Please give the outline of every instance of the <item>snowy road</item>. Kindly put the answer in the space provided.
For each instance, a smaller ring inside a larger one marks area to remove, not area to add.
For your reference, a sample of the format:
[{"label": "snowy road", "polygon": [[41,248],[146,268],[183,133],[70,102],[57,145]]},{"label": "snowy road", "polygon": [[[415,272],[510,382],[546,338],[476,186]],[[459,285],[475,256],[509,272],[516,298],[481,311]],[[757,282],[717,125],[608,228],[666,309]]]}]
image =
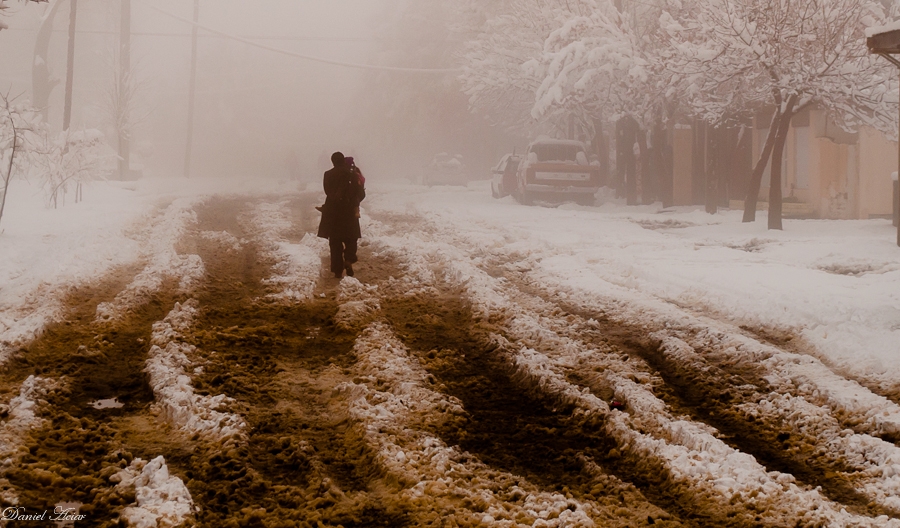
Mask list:
[{"label": "snowy road", "polygon": [[[35,339],[15,339],[2,373],[2,501],[36,512],[73,502],[90,526],[231,526],[731,526],[900,526],[900,408],[895,341],[900,325],[900,294],[889,246],[865,262],[802,233],[790,241],[750,231],[718,239],[711,218],[688,213],[672,218],[585,207],[526,208],[505,200],[492,203],[481,190],[408,188],[372,193],[364,206],[361,258],[356,277],[337,280],[322,274],[328,246],[314,235],[318,194],[236,195],[169,200],[135,236],[149,250],[106,271],[102,280],[73,284],[56,301],[62,307]],[[851,282],[863,296],[834,296]],[[855,340],[864,351],[855,361],[845,352]],[[773,317],[781,308],[793,317]]]}]

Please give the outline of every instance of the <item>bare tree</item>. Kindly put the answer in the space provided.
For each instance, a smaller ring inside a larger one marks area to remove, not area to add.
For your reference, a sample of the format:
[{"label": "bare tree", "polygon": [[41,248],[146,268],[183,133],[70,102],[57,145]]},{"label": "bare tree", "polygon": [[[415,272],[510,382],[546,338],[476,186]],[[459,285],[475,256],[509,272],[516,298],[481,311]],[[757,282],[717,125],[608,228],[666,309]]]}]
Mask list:
[{"label": "bare tree", "polygon": [[21,161],[21,157],[16,157],[25,145],[25,133],[32,129],[33,124],[36,120],[35,112],[22,105],[13,104],[15,97],[11,98],[7,92],[6,94],[0,94],[0,141],[0,166],[2,181],[2,197],[0,197],[0,221],[2,219],[8,194],[9,186],[13,176],[14,170]]},{"label": "bare tree", "polygon": [[115,152],[105,143],[103,134],[96,129],[78,130],[66,130],[54,135],[43,129],[36,132],[31,139],[32,144],[29,150],[30,166],[41,180],[41,184],[47,197],[47,205],[56,208],[64,204],[66,196],[71,185],[75,185],[75,202],[81,201],[81,185],[92,180],[103,179],[111,172],[116,156]]},{"label": "bare tree", "polygon": [[[0,0],[0,13],[3,13],[11,7],[7,1],[8,0]],[[19,0],[20,3],[26,3],[30,2],[37,3],[45,3],[49,0]],[[0,30],[8,28],[8,26],[0,19]]]}]

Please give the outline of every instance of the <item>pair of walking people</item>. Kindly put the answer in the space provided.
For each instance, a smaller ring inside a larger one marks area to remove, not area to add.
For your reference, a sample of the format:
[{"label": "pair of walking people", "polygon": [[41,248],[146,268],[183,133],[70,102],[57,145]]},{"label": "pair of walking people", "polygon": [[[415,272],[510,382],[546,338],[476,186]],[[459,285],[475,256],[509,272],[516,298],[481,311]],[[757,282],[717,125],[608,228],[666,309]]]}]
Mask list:
[{"label": "pair of walking people", "polygon": [[317,236],[329,239],[330,255],[330,268],[336,278],[342,278],[344,271],[349,277],[354,275],[352,264],[357,262],[358,239],[362,237],[359,220],[359,204],[365,197],[365,180],[361,172],[355,165],[352,157],[346,157],[340,152],[335,152],[331,157],[333,168],[324,173],[323,183],[326,199],[324,203],[319,209],[322,214]]}]

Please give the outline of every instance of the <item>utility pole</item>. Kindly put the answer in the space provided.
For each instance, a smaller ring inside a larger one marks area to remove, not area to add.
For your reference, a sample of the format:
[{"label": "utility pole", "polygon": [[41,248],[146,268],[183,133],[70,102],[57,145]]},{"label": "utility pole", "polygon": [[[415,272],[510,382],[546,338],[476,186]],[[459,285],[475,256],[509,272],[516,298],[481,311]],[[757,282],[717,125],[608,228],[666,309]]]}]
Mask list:
[{"label": "utility pole", "polygon": [[65,98],[63,122],[63,131],[68,131],[70,126],[71,120],[72,95],[73,89],[73,77],[76,21],[77,5],[77,0],[70,0],[70,15],[68,33],[67,70],[65,93]]},{"label": "utility pole", "polygon": [[190,174],[192,150],[192,143],[194,115],[196,80],[197,52],[197,44],[200,0],[194,0],[194,5],[192,35],[192,46],[189,89],[188,116],[186,150],[184,166],[184,174],[185,178],[189,178]]},{"label": "utility pole", "polygon": [[118,163],[120,178],[125,179],[130,178],[130,145],[129,114],[132,110],[131,89],[133,82],[130,70],[131,0],[121,0],[120,42],[119,57],[119,79],[117,108],[119,159]]},{"label": "utility pole", "polygon": [[46,123],[48,119],[48,110],[50,95],[52,90],[58,82],[51,77],[47,60],[50,41],[53,29],[53,20],[62,1],[57,0],[52,3],[42,17],[35,44],[34,57],[32,63],[32,91],[33,103],[40,112]]}]

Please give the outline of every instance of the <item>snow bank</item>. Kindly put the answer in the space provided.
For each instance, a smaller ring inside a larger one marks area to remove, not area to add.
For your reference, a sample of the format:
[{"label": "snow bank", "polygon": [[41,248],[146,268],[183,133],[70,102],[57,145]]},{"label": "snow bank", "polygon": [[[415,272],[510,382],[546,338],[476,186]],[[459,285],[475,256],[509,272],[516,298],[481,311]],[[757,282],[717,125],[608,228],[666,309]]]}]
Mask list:
[{"label": "snow bank", "polygon": [[282,234],[293,227],[285,212],[285,203],[275,204],[263,203],[256,207],[252,214],[251,225],[259,241],[263,254],[275,261],[274,269],[276,274],[263,281],[279,290],[269,296],[273,298],[290,301],[301,301],[312,298],[321,269],[321,258],[327,251],[327,241],[318,237],[311,233],[304,235],[299,244],[291,244]]},{"label": "snow bank", "polygon": [[142,252],[141,256],[149,260],[148,264],[112,302],[100,303],[97,308],[97,319],[103,321],[116,321],[132,309],[145,303],[160,289],[166,280],[176,280],[178,291],[183,294],[191,291],[203,278],[205,271],[202,261],[198,255],[180,255],[176,249],[177,244],[184,235],[188,226],[196,222],[196,214],[192,209],[201,202],[196,199],[178,199],[173,202],[151,228],[140,234]]},{"label": "snow bank", "polygon": [[186,372],[192,370],[191,357],[197,352],[194,346],[179,340],[190,327],[197,312],[197,301],[192,299],[181,305],[177,303],[163,321],[154,323],[151,338],[152,347],[149,351],[145,369],[150,378],[150,385],[156,395],[158,407],[166,419],[190,434],[197,433],[218,440],[242,434],[247,425],[241,417],[233,413],[223,412],[218,409],[231,403],[232,399],[224,395],[209,396],[194,394],[190,376]]},{"label": "snow bank", "polygon": [[362,326],[369,321],[381,308],[378,298],[378,287],[374,285],[365,285],[353,277],[344,277],[339,284],[337,300],[340,304],[335,319],[337,326],[344,329],[350,329]]},{"label": "snow bank", "polygon": [[90,284],[117,267],[138,261],[140,253],[140,243],[135,236],[141,218],[152,214],[153,206],[146,199],[104,183],[96,183],[85,189],[84,200],[77,204],[69,204],[57,209],[47,209],[41,190],[27,181],[12,180],[0,229],[0,313],[0,364],[6,360],[11,350],[38,336],[48,324],[63,317],[63,301],[74,286]]},{"label": "snow bank", "polygon": [[[39,403],[49,390],[57,386],[52,380],[31,375],[22,383],[18,395],[11,399],[8,404],[1,406],[7,416],[0,426],[0,468],[7,468],[15,465],[17,460],[21,455],[20,448],[28,431],[41,426],[45,420],[38,417],[35,411]],[[5,491],[0,497],[6,504],[18,504],[17,499],[13,491]]]},{"label": "snow bank", "polygon": [[148,462],[136,457],[129,466],[110,477],[110,481],[118,483],[116,487],[124,492],[134,491],[135,503],[123,510],[121,516],[132,528],[174,528],[190,520],[194,509],[193,501],[188,490],[180,478],[170,475],[163,456],[159,456]]}]

